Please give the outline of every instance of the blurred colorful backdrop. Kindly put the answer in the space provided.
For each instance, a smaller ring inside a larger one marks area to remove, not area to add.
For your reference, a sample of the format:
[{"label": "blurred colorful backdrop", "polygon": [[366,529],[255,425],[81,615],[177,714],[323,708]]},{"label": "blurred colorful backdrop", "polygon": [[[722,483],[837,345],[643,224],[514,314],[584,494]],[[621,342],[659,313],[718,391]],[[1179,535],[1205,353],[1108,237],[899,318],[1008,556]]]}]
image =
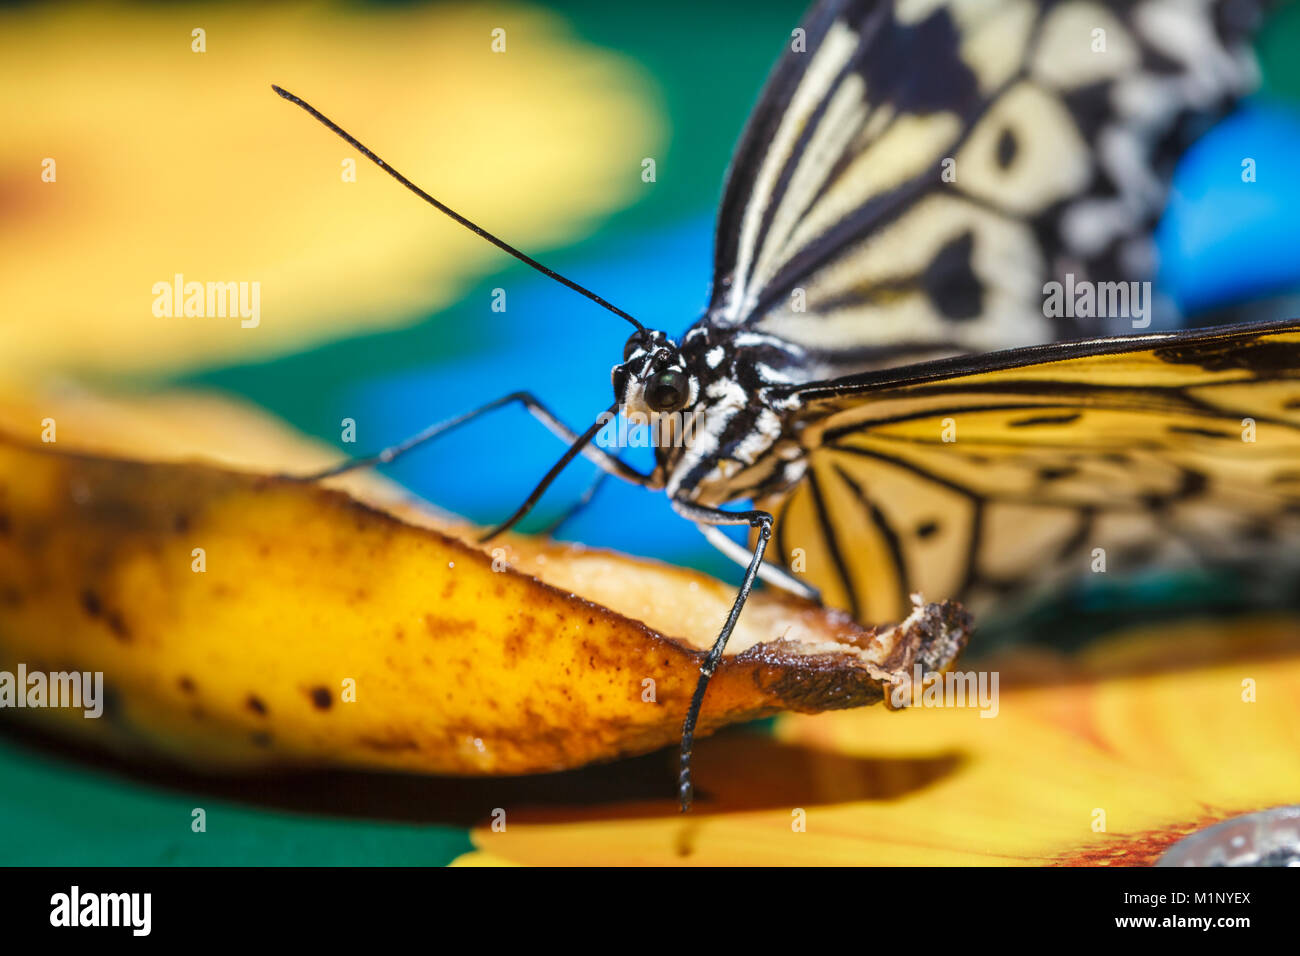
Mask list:
[{"label": "blurred colorful backdrop", "polygon": [[[620,358],[626,325],[438,216],[269,89],[274,82],[313,102],[439,199],[655,327],[680,332],[707,303],[714,212],[730,151],[767,72],[804,10],[799,0],[627,4],[564,0],[552,3],[18,4],[0,6],[0,82],[4,135],[0,143],[0,375],[11,388],[73,383],[136,393],[180,387],[214,390],[247,399],[346,454],[374,450],[515,389],[531,389],[571,423],[584,424],[610,403],[609,367]],[[442,863],[471,849],[466,820],[396,821],[369,810],[356,779],[334,780],[349,813],[286,791],[220,794],[231,839],[195,841],[168,820],[193,805],[192,783],[143,781],[0,737],[0,863]],[[1264,88],[1184,158],[1160,233],[1161,286],[1192,314],[1218,314],[1245,302],[1271,318],[1300,313],[1300,183],[1295,175],[1300,146],[1300,7],[1282,4],[1258,40]],[[441,507],[486,524],[509,515],[563,448],[521,410],[502,411],[396,464],[390,474]],[[737,576],[659,496],[609,481],[562,536]],[[257,321],[156,315],[155,284],[192,280],[261,283]],[[527,527],[542,528],[582,494],[594,472],[580,461],[553,488]],[[1241,157],[1257,160],[1257,182],[1241,183]],[[341,443],[343,419],[356,422],[356,445]]]}]

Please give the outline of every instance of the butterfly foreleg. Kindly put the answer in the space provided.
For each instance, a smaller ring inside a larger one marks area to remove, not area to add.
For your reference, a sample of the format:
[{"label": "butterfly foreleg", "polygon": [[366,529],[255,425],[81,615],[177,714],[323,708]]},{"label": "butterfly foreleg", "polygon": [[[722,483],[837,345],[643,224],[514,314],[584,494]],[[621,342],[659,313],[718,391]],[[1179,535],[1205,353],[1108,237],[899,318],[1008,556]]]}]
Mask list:
[{"label": "butterfly foreleg", "polygon": [[700,675],[683,726],[681,741],[679,780],[679,794],[682,812],[689,810],[693,793],[691,762],[694,733],[709,681],[717,667],[758,574],[772,530],[773,516],[763,511],[729,512],[685,501],[674,499],[672,503],[675,510],[684,517],[700,525],[717,526],[732,525],[747,525],[757,531],[756,542],[741,585],[722,629],[700,668]]},{"label": "butterfly foreleg", "polygon": [[[579,436],[530,393],[521,391],[512,393],[448,420],[431,425],[415,435],[371,455],[350,459],[334,467],[300,477],[306,481],[316,481],[391,462],[407,452],[491,412],[516,402],[522,404],[531,415],[567,444],[573,444]],[[582,448],[582,453],[605,472],[635,484],[644,485],[649,478],[597,446],[588,444]]]},{"label": "butterfly foreleg", "polygon": [[[606,427],[618,408],[617,402],[598,417],[584,433],[575,437],[564,454],[547,473],[511,517],[487,532],[478,539],[480,543],[485,543],[516,526],[533,508],[553,482],[577,455],[588,452],[596,436]],[[654,490],[663,487],[662,473],[659,468],[644,474],[627,465],[615,457],[596,448],[602,457],[592,459],[607,473],[615,474],[634,484]],[[594,495],[595,486],[589,492]]]}]

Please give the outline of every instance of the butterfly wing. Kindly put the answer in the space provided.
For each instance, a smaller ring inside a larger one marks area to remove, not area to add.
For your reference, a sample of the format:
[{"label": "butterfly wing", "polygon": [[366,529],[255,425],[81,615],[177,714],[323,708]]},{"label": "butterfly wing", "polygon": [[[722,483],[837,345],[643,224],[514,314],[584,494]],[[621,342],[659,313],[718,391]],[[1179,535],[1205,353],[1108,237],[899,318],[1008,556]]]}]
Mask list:
[{"label": "butterfly wing", "polygon": [[789,391],[806,415],[801,437],[808,454],[808,472],[790,493],[759,504],[776,514],[775,555],[821,592],[824,600],[870,622],[891,621],[906,613],[910,591],[961,599],[978,611],[1041,586],[1101,570],[1120,573],[1151,564],[1219,560],[1300,543],[1300,321],[1268,325],[1058,344],[937,362]]},{"label": "butterfly wing", "polygon": [[810,349],[809,374],[838,375],[900,359],[1013,347],[1149,324],[1152,314],[1099,317],[1044,314],[1044,283],[1070,274],[1079,281],[1141,277],[1149,264],[1148,233],[1162,206],[1173,161],[1192,137],[1254,82],[1254,69],[1246,40],[1257,5],[1249,0],[1058,2],[1039,0],[828,0],[813,8],[777,65],[737,147],[718,217],[714,287],[706,324],[759,330]]}]

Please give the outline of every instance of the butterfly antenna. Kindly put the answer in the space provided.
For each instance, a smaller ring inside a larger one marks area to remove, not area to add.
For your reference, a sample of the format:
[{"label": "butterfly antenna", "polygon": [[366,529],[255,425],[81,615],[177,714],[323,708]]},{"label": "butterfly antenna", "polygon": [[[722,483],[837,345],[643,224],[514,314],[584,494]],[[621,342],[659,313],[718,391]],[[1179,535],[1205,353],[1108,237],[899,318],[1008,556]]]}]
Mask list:
[{"label": "butterfly antenna", "polygon": [[602,297],[540,263],[450,208],[426,192],[388,164],[353,136],[304,100],[274,84],[272,88],[276,94],[301,108],[352,146],[414,194],[455,221],[527,265],[573,290],[629,322],[640,332],[647,331],[640,322]]}]

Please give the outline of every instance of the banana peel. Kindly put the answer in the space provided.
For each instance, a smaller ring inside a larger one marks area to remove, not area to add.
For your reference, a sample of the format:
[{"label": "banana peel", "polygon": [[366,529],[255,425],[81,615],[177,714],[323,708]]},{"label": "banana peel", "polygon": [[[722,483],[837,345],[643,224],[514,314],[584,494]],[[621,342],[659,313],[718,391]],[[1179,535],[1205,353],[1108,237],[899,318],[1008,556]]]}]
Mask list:
[{"label": "banana peel", "polygon": [[[103,673],[103,716],[68,707],[0,710],[113,749],[215,772],[274,766],[379,768],[449,775],[525,774],[560,770],[675,745],[701,663],[734,597],[734,588],[703,574],[603,551],[513,535],[482,549],[472,543],[475,530],[410,499],[380,478],[348,476],[346,490],[293,479],[281,470],[316,467],[331,456],[248,414],[220,404],[167,419],[156,400],[147,414],[79,400],[60,415],[57,442],[33,441],[41,414],[20,402],[0,409],[0,671]],[[841,613],[771,591],[753,593],[706,696],[699,732],[788,710],[810,713],[880,703],[892,687],[948,667],[967,641],[971,620],[958,604],[921,605],[894,627],[863,628]],[[193,462],[196,424],[213,415],[226,426],[205,431],[211,462]],[[236,461],[235,447],[258,449],[256,462]],[[182,420],[189,434],[177,442],[175,424]]]}]

